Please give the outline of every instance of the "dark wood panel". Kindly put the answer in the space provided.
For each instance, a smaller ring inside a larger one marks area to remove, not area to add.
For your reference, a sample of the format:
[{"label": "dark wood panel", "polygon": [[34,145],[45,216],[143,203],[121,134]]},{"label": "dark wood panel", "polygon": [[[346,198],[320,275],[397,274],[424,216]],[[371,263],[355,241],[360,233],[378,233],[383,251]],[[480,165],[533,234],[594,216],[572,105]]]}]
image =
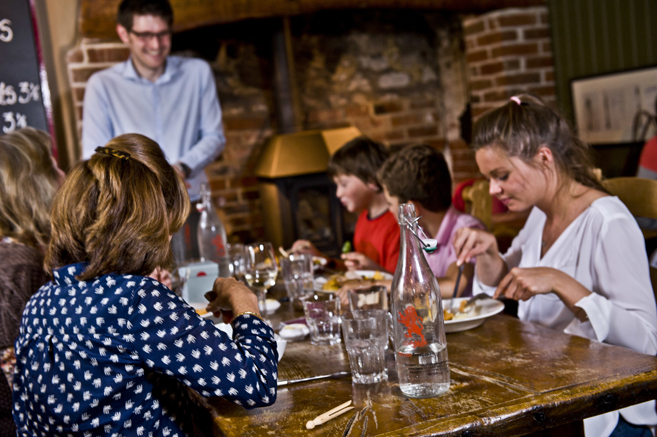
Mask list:
[{"label": "dark wood panel", "polygon": [[[175,16],[174,31],[181,31],[203,26],[239,21],[244,19],[289,16],[312,13],[327,9],[368,8],[394,8],[439,10],[479,13],[490,10],[512,7],[525,7],[545,4],[545,0],[360,0],[356,3],[352,0],[226,0],[218,1],[196,0],[171,0]],[[115,17],[119,0],[82,0],[80,8],[80,32],[82,37],[97,38],[115,38]]]}]

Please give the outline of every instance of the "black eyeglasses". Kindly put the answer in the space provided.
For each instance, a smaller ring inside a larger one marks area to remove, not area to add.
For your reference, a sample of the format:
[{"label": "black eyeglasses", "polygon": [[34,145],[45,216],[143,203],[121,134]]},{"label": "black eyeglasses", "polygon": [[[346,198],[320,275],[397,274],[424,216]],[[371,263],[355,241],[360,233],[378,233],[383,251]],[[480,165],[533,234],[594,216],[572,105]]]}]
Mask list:
[{"label": "black eyeglasses", "polygon": [[160,32],[156,33],[150,32],[137,32],[133,30],[128,31],[144,42],[148,42],[154,38],[157,38],[158,41],[170,38],[172,34],[172,30],[167,30]]}]

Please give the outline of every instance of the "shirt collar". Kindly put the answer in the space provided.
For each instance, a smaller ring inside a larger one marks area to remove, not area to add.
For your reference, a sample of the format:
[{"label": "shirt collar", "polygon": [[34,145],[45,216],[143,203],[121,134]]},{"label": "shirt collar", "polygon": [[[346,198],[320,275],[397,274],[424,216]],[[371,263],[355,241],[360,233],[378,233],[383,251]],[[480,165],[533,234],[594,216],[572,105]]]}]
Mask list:
[{"label": "shirt collar", "polygon": [[450,206],[447,211],[441,223],[440,227],[436,236],[437,245],[445,245],[450,243],[451,230],[453,229],[455,223],[459,216],[457,210],[452,206]]},{"label": "shirt collar", "polygon": [[84,272],[87,267],[88,263],[84,262],[82,263],[77,263],[65,266],[60,268],[54,269],[53,274],[55,282],[59,285],[68,285],[80,281],[74,277]]},{"label": "shirt collar", "polygon": [[123,68],[121,73],[125,78],[136,81],[152,84],[161,84],[169,82],[180,70],[180,59],[176,57],[168,56],[167,59],[164,73],[153,83],[146,79],[140,76],[134,67],[131,55],[123,65]]}]

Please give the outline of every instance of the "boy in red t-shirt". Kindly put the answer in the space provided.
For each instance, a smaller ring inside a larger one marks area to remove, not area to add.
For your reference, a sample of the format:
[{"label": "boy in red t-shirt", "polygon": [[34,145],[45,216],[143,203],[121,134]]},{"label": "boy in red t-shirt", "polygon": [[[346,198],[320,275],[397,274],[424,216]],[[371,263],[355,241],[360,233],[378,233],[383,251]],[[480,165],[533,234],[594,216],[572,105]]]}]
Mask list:
[{"label": "boy in red t-shirt", "polygon": [[[400,232],[396,217],[388,211],[388,205],[381,187],[376,178],[376,172],[390,154],[383,145],[365,137],[358,137],[346,143],[329,160],[328,173],[337,186],[336,196],[349,212],[360,212],[355,228],[354,239],[354,251],[342,255],[345,267],[350,270],[379,270],[394,272],[399,254],[399,238]],[[317,256],[322,256],[310,241],[304,240],[297,240],[290,249],[294,252],[310,253]]]}]

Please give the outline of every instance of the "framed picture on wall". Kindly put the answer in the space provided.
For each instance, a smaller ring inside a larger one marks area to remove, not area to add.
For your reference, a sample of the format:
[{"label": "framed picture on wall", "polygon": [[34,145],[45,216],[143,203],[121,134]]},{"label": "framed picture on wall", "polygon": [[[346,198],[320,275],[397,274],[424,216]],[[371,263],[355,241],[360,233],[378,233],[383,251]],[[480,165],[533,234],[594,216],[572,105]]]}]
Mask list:
[{"label": "framed picture on wall", "polygon": [[640,142],[657,134],[655,123],[657,100],[657,66],[608,74],[591,77],[579,78],[571,80],[571,90],[573,101],[575,120],[579,136],[583,140],[593,145],[602,144],[615,144]]}]

